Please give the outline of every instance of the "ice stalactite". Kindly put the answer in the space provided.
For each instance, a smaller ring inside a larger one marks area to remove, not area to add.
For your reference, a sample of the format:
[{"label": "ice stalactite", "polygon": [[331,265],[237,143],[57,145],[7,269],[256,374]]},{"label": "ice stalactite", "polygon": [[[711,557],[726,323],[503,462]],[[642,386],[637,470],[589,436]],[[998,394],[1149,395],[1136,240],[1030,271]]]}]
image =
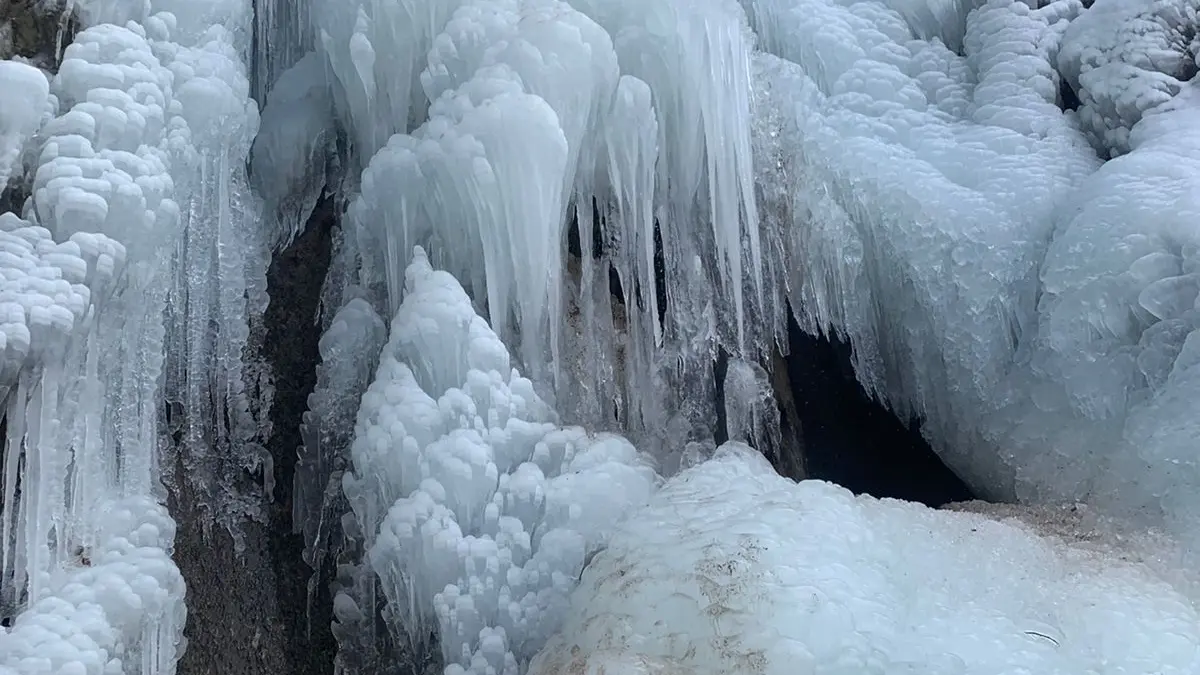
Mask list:
[{"label": "ice stalactite", "polygon": [[[1191,349],[1196,329],[1195,228],[1183,223],[1196,220],[1195,37],[1200,11],[1194,0],[1128,1],[1029,3],[994,0],[937,26],[905,10],[909,3],[881,3],[862,13],[824,1],[745,1],[771,55],[757,56],[755,85],[761,104],[756,132],[760,175],[768,184],[769,219],[790,230],[791,300],[802,328],[842,333],[853,343],[858,377],[902,415],[923,417],[923,431],[945,462],[984,495],[1027,502],[1079,501],[1171,526],[1193,544],[1197,543],[1194,452],[1195,429],[1182,401],[1195,399]],[[956,33],[961,22],[961,54],[922,36]],[[1079,96],[1078,111],[1061,111],[1064,88]]]},{"label": "ice stalactite", "polygon": [[[316,16],[339,93],[339,116],[354,133],[355,152],[365,159],[407,114],[414,131],[393,135],[364,171],[361,196],[351,211],[365,283],[381,308],[394,309],[399,301],[399,274],[411,245],[428,245],[436,260],[463,280],[501,335],[514,346],[528,372],[565,413],[597,428],[620,428],[672,452],[688,441],[711,436],[716,399],[710,377],[719,346],[750,359],[762,357],[781,326],[779,293],[761,276],[765,266],[750,162],[749,33],[737,4],[713,0],[682,14],[669,3],[565,3],[554,0],[474,0],[454,9],[421,1],[402,5],[423,20],[412,23],[412,46],[387,45],[391,84],[376,77],[383,57],[375,52],[379,25],[362,10],[355,19],[345,7]],[[571,227],[578,228],[582,257],[568,261],[565,244]],[[667,33],[666,39],[644,27],[646,10]],[[587,377],[567,378],[562,373],[596,367]],[[537,153],[513,146],[538,138]],[[612,298],[611,276],[619,278],[621,299]],[[391,110],[385,126],[364,112],[382,113]],[[659,300],[659,273],[665,274],[665,302]],[[411,61],[410,48],[429,59]],[[657,241],[666,259],[656,264]],[[720,288],[721,298],[700,291]],[[406,84],[419,73],[419,87]]]},{"label": "ice stalactite", "polygon": [[172,457],[182,461],[182,478],[195,493],[198,502],[236,535],[240,517],[259,517],[262,497],[237,483],[248,472],[261,472],[267,496],[272,492],[272,464],[261,441],[271,431],[267,416],[272,394],[269,373],[249,354],[256,320],[266,307],[266,270],[269,259],[267,234],[261,224],[261,206],[249,186],[244,167],[259,123],[258,108],[250,98],[245,58],[249,51],[250,7],[239,1],[195,5],[163,1],[177,14],[172,33],[175,43],[161,45],[169,57],[168,66],[175,75],[178,124],[187,126],[188,144],[178,146],[172,160],[172,173],[180,196],[184,235],[176,250],[169,302],[167,344],[170,365],[165,383],[165,396],[176,436]]},{"label": "ice stalactite", "polygon": [[338,100],[340,117],[353,141],[356,170],[360,170],[393,134],[406,132],[424,120],[428,104],[418,79],[434,39],[463,0],[418,0],[399,2],[388,0],[314,0],[310,14],[317,41],[329,66]]},{"label": "ice stalactite", "polygon": [[[301,429],[303,441],[294,479],[293,522],[295,530],[303,533],[305,543],[304,560],[315,571],[309,583],[309,610],[317,595],[317,584],[333,576],[331,570],[338,566],[335,582],[344,587],[335,591],[334,609],[339,625],[334,631],[339,643],[339,671],[360,672],[362,666],[377,660],[369,646],[374,644],[376,615],[371,614],[351,616],[343,609],[348,605],[375,606],[368,598],[374,587],[373,572],[361,568],[362,537],[355,523],[345,521],[354,517],[342,491],[342,478],[350,463],[350,447],[359,401],[369,385],[387,336],[387,326],[366,301],[352,297],[335,315],[329,328],[323,334],[319,345],[321,357],[316,388],[309,398]],[[351,602],[337,596],[345,595]]]},{"label": "ice stalactite", "polygon": [[[254,39],[251,82],[253,98],[264,106],[280,78],[315,48],[311,14],[314,3],[310,0],[299,2],[291,0],[253,0],[254,22]],[[323,76],[316,81],[324,82]]]}]

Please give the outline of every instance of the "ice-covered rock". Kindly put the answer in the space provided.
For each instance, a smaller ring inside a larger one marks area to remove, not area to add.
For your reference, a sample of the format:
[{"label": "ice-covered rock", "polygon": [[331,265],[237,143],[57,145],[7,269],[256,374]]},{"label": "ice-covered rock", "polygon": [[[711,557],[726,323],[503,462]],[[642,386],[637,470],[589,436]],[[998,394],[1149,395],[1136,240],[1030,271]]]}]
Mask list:
[{"label": "ice-covered rock", "polygon": [[530,665],[531,675],[586,673],[723,675],[728,673],[921,674],[1135,672],[1192,673],[1200,666],[1200,615],[1192,601],[1140,564],[1123,561],[1116,555],[975,514],[945,512],[898,501],[855,497],[845,490],[819,481],[794,482],[778,476],[763,457],[742,444],[725,444],[712,460],[673,477],[648,506],[629,517],[585,570],[564,629]]},{"label": "ice-covered rock", "polygon": [[336,135],[334,100],[325,76],[324,62],[316,52],[310,52],[282,74],[274,84],[264,107],[259,131],[255,137],[250,157],[251,182],[264,202],[264,217],[276,219],[275,232],[270,234],[272,247],[277,250],[287,246],[304,227],[326,189],[326,180]]}]

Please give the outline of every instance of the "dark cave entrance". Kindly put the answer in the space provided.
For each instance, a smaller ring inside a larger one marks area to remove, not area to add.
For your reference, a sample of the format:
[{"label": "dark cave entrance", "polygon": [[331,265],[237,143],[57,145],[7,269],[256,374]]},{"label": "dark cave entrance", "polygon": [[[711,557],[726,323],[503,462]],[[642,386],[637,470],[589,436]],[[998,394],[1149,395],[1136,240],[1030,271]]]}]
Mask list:
[{"label": "dark cave entrance", "polygon": [[[849,343],[836,337],[814,337],[802,331],[788,308],[788,355],[782,358],[787,378],[775,378],[777,390],[781,384],[788,387],[790,396],[775,395],[780,404],[781,448],[760,448],[782,476],[825,480],[842,486],[855,493],[918,502],[933,507],[976,498],[968,486],[943,463],[920,433],[920,420],[903,421],[862,387],[854,374]],[[655,223],[655,284],[661,321],[668,302],[665,289],[665,262],[660,231]],[[594,259],[600,259],[605,248],[602,214],[595,199],[592,203],[592,251]],[[574,258],[582,257],[580,221],[573,216],[567,229],[567,251]],[[723,387],[718,386],[716,443],[727,440],[724,415]],[[616,271],[610,271],[610,292],[619,303],[626,302]],[[718,382],[723,382],[727,356],[723,351],[714,371]],[[779,369],[780,359],[771,364]]]},{"label": "dark cave entrance", "polygon": [[814,337],[803,332],[793,318],[789,318],[787,368],[797,415],[801,425],[808,477],[838,484],[856,493],[917,502],[936,507],[952,502],[973,500],[976,496],[941,460],[921,435],[919,419],[906,424],[881,403],[870,396],[854,376],[849,343],[835,337]]}]

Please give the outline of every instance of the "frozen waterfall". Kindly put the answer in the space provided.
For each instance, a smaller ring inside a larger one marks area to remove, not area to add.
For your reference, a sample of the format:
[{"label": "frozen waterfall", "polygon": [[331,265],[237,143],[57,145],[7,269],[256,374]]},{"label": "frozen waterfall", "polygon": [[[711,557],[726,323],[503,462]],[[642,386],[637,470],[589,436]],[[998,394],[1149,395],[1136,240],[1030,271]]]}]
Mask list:
[{"label": "frozen waterfall", "polygon": [[[59,32],[29,57],[27,26],[0,10],[0,527],[0,674],[170,675],[178,670],[191,598],[174,551],[178,519],[230,534],[241,552],[247,522],[293,530],[308,568],[308,609],[328,603],[337,674],[549,675],[553,673],[1180,673],[1200,672],[1200,206],[1200,0],[41,0],[24,3]],[[755,446],[780,463],[789,326],[849,342],[856,380],[902,419],[918,419],[928,443],[979,495],[1011,504],[955,514],[779,476]],[[268,287],[268,266],[305,233],[320,205],[333,217],[329,267],[297,272],[322,281],[318,309],[298,319],[319,343],[298,435],[294,473],[272,451],[274,388],[266,309],[289,298]]]}]

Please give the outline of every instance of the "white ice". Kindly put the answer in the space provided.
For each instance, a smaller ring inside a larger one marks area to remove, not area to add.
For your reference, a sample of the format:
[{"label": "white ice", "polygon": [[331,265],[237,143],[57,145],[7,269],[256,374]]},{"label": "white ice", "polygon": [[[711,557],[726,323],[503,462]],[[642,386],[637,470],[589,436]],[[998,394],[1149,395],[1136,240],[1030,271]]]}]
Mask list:
[{"label": "white ice", "polygon": [[4,188],[19,166],[22,150],[25,144],[38,129],[50,105],[49,92],[49,82],[45,74],[35,67],[16,61],[0,61],[0,189]]},{"label": "white ice", "polygon": [[[344,488],[365,539],[369,563],[380,578],[390,617],[418,662],[435,627],[448,675],[458,673],[515,675],[557,627],[587,556],[603,547],[607,534],[624,513],[649,499],[659,479],[645,456],[624,439],[556,425],[554,414],[510,364],[509,351],[473,308],[469,298],[451,274],[434,270],[419,247],[406,271],[405,299],[394,317],[375,380],[363,396],[351,449],[353,470],[345,475]],[[346,617],[379,609],[355,606],[341,611]]]},{"label": "white ice", "polygon": [[1190,600],[1125,551],[975,514],[932,510],[916,504],[854,496],[842,488],[819,481],[794,482],[778,476],[762,456],[742,444],[725,444],[712,460],[672,478],[650,503],[624,523],[585,570],[564,629],[531,664],[530,674],[709,675],[736,673],[838,675],[966,675],[1034,673],[1052,675],[1137,673],[1188,674],[1200,669],[1200,614]]}]

